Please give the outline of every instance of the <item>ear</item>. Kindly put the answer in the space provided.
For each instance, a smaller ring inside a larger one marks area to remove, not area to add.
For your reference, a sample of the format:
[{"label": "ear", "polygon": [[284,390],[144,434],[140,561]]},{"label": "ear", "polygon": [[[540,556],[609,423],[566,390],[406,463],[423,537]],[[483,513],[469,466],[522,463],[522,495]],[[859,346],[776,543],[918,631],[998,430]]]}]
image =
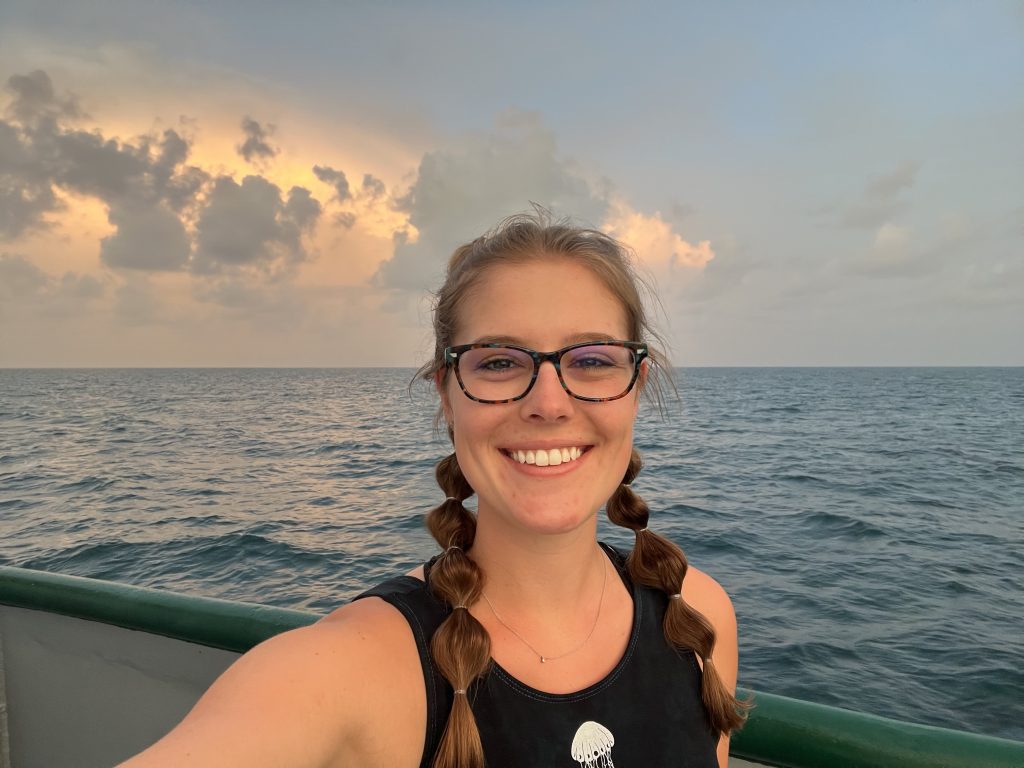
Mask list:
[{"label": "ear", "polygon": [[646,385],[649,372],[649,360],[646,359],[641,362],[637,385],[639,390],[642,391]]},{"label": "ear", "polygon": [[646,386],[649,373],[649,361],[645,359],[641,362],[637,380],[635,387],[634,412],[634,416],[638,415],[641,396],[642,392]]},{"label": "ear", "polygon": [[447,389],[445,378],[446,369],[441,369],[435,372],[434,377],[435,386],[440,398],[443,413],[446,423],[450,425],[453,420],[453,415]]}]

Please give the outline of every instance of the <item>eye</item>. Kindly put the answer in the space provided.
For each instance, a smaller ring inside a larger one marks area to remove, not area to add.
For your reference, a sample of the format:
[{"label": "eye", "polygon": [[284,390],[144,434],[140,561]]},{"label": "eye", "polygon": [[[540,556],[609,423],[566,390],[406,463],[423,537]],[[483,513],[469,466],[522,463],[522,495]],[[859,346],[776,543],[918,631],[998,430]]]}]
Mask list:
[{"label": "eye", "polygon": [[519,361],[507,356],[493,355],[476,363],[477,370],[492,372],[501,372],[520,367]]},{"label": "eye", "polygon": [[516,349],[504,348],[482,348],[470,351],[463,362],[471,367],[465,370],[471,370],[474,375],[493,379],[497,378],[518,377],[533,371],[533,361],[529,356]]},{"label": "eye", "polygon": [[570,351],[562,363],[566,363],[575,368],[596,368],[617,367],[623,365],[626,361],[621,349],[610,346],[606,347],[594,347],[578,348]]},{"label": "eye", "polygon": [[633,365],[633,357],[629,349],[617,345],[609,344],[607,345],[591,345],[572,348],[563,356],[562,363],[563,369],[567,369],[573,375],[592,377],[610,375],[631,369]]},{"label": "eye", "polygon": [[617,362],[606,355],[590,354],[577,357],[572,360],[572,366],[579,368],[599,368],[603,367],[614,366],[618,364]]}]

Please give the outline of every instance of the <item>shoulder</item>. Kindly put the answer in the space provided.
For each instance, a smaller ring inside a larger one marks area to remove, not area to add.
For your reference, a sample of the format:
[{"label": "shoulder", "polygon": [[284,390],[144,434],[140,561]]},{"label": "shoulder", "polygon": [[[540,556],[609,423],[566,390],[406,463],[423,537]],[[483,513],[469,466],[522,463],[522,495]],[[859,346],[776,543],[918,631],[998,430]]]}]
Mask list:
[{"label": "shoulder", "polygon": [[315,694],[323,706],[323,714],[332,718],[338,714],[346,715],[344,722],[353,722],[352,716],[367,712],[366,705],[372,701],[373,695],[404,662],[418,666],[418,657],[408,624],[396,609],[378,598],[366,598],[339,608],[313,625],[281,634],[264,642],[239,659],[234,682],[241,687],[261,689],[279,694],[281,708],[293,708],[296,701]]},{"label": "shoulder", "polygon": [[690,565],[682,583],[681,593],[688,604],[701,613],[711,622],[718,634],[731,633],[735,638],[736,630],[736,618],[732,602],[726,591],[716,580],[706,573]]},{"label": "shoulder", "polygon": [[[265,641],[238,659],[210,688],[178,727],[129,765],[138,766],[179,764],[206,765],[331,765],[341,756],[363,755],[380,749],[384,730],[406,732],[406,741],[414,742],[425,718],[423,691],[409,681],[422,680],[419,657],[408,625],[399,612],[380,599],[366,598],[340,608],[313,625],[284,633]],[[405,751],[416,752],[412,742]]]},{"label": "shoulder", "polygon": [[715,640],[711,658],[714,662],[715,668],[730,694],[735,691],[738,668],[738,636],[736,616],[731,600],[726,592],[718,582],[705,573],[690,566],[683,580],[682,595],[688,605],[704,616],[712,626],[715,634]]},{"label": "shoulder", "polygon": [[[738,639],[735,612],[730,598],[722,586],[714,579],[702,571],[691,566],[684,577],[681,592],[688,604],[699,612],[710,622],[715,633],[715,641],[711,657],[718,677],[727,692],[734,696],[738,672]],[[721,734],[717,748],[719,766],[728,766],[729,734]],[[704,668],[703,660],[697,658],[698,663]]]}]

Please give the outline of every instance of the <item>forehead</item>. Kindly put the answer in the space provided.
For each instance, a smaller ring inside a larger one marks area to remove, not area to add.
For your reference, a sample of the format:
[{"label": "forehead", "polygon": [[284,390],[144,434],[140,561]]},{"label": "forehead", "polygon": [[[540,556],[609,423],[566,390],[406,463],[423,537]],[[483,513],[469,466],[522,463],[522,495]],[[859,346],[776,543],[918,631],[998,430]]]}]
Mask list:
[{"label": "forehead", "polygon": [[494,265],[484,272],[459,304],[455,343],[472,343],[484,337],[515,340],[542,350],[554,349],[577,340],[579,336],[599,335],[623,340],[630,335],[625,307],[604,282],[588,267],[575,261],[559,258],[548,260],[530,260],[523,263]]}]

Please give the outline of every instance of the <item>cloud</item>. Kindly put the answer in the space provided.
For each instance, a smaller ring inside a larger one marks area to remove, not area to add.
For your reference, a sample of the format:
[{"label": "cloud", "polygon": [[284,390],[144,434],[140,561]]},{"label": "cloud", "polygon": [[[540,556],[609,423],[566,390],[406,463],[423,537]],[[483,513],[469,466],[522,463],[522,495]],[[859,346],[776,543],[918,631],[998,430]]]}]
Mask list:
[{"label": "cloud", "polygon": [[15,74],[7,80],[7,89],[15,95],[9,107],[9,111],[17,121],[27,125],[35,125],[41,122],[51,122],[61,118],[75,118],[81,115],[76,99],[70,96],[60,99],[56,96],[51,79],[43,70],[35,70],[26,75]]},{"label": "cloud", "polygon": [[909,208],[909,203],[900,197],[903,192],[913,187],[920,165],[915,162],[905,162],[892,171],[873,179],[866,185],[860,200],[841,209],[839,213],[840,224],[844,227],[858,229],[875,229],[892,220]]},{"label": "cloud", "polygon": [[636,210],[622,198],[614,198],[602,228],[635,252],[641,268],[640,273],[656,290],[657,296],[667,309],[689,313],[700,311],[700,306],[738,288],[751,272],[766,267],[756,256],[740,245],[733,236],[725,235],[716,240],[714,247],[709,239],[691,243],[678,233],[679,221],[689,217],[693,208],[670,207],[670,221],[658,211],[648,214]]},{"label": "cloud", "polygon": [[377,199],[383,197],[386,193],[386,187],[383,181],[375,177],[370,173],[364,174],[362,182],[362,193],[372,199]]},{"label": "cloud", "polygon": [[322,211],[321,205],[312,195],[310,191],[302,187],[294,186],[290,189],[288,199],[284,207],[284,219],[294,225],[297,231],[296,235],[309,234],[315,225]]},{"label": "cloud", "polygon": [[331,186],[335,192],[335,200],[338,202],[344,202],[352,197],[348,181],[343,171],[337,170],[327,166],[316,165],[313,168],[314,175],[321,181]]},{"label": "cloud", "polygon": [[919,273],[924,265],[922,261],[915,257],[910,229],[892,224],[883,224],[876,232],[872,246],[864,258],[855,265],[853,271],[863,274],[882,276],[908,276]]},{"label": "cloud", "polygon": [[51,83],[45,73],[37,70],[29,75],[14,75],[7,81],[7,90],[15,95],[6,112],[12,120],[0,120],[0,238],[15,239],[27,231],[47,227],[46,214],[60,209],[60,203],[54,193],[49,171],[38,163],[29,131],[35,130],[36,122],[42,121],[52,127],[54,119],[65,111],[55,100]]},{"label": "cloud", "polygon": [[[45,219],[46,214],[59,210],[61,206],[50,185],[46,183],[31,183],[12,174],[4,172],[3,159],[0,160],[0,238],[13,240],[30,230],[46,228],[49,224]],[[3,142],[3,133],[6,126],[0,123],[0,143]],[[0,146],[0,158],[3,157],[4,149]]]},{"label": "cloud", "polygon": [[333,223],[344,229],[352,229],[358,221],[363,228],[386,237],[393,237],[396,231],[404,231],[407,223],[405,215],[395,209],[394,201],[388,196],[385,183],[370,173],[364,173],[360,186],[354,192],[345,173],[329,166],[315,165],[313,169],[314,174],[319,180],[333,188],[334,194],[332,201],[344,206],[345,210],[337,211],[332,218]]},{"label": "cloud", "polygon": [[180,218],[163,203],[125,203],[110,208],[109,220],[117,229],[113,235],[102,239],[100,251],[101,260],[110,267],[154,271],[183,269],[187,264],[191,249],[190,239]]},{"label": "cloud", "polygon": [[[82,194],[95,196],[108,203],[123,200],[144,186],[150,159],[143,148],[105,138],[99,132],[75,131],[59,131],[48,137],[37,137],[36,145],[40,153],[40,159],[52,163],[54,181],[59,185]],[[49,146],[44,145],[41,140],[51,140]]]},{"label": "cloud", "polygon": [[[9,89],[15,96],[7,111],[13,120],[0,122],[0,234],[14,239],[28,230],[47,226],[46,216],[61,205],[57,190],[95,198],[104,203],[114,232],[100,241],[100,258],[105,265],[119,270],[180,271],[190,267],[201,274],[233,267],[259,265],[264,268],[298,263],[307,257],[303,239],[311,233],[321,214],[321,205],[306,188],[294,186],[284,195],[278,186],[259,175],[246,176],[240,184],[226,175],[213,180],[207,171],[187,163],[192,140],[172,129],[124,142],[74,124],[81,118],[73,99],[58,100],[48,75],[38,71],[10,78]],[[248,140],[238,150],[248,160],[267,159],[278,152],[266,142],[272,128],[265,129],[248,116],[242,122]]]},{"label": "cloud", "polygon": [[346,211],[338,213],[334,217],[334,222],[345,229],[351,229],[355,224],[357,220],[356,214]]},{"label": "cloud", "polygon": [[62,206],[56,190],[97,198],[107,206],[108,220],[116,232],[100,243],[101,258],[107,265],[122,269],[179,270],[186,264],[190,250],[185,220],[192,214],[210,176],[200,168],[186,164],[190,149],[190,140],[170,128],[161,134],[142,136],[131,142],[108,138],[99,130],[85,130],[74,125],[82,117],[73,98],[57,99],[47,73],[38,70],[28,75],[15,75],[8,80],[8,88],[16,96],[7,111],[13,120],[0,122],[0,235],[13,240],[30,230],[48,227],[47,215]]},{"label": "cloud", "polygon": [[56,157],[60,164],[53,180],[63,188],[100,199],[108,206],[108,220],[117,230],[101,242],[101,258],[108,266],[125,269],[176,271],[185,268],[191,248],[183,217],[191,214],[198,206],[201,193],[209,182],[209,175],[200,168],[185,165],[189,150],[189,142],[174,130],[167,130],[159,137],[141,137],[136,144],[106,139],[99,133],[68,131],[55,137]]},{"label": "cloud", "polygon": [[913,229],[892,224],[884,224],[877,230],[871,247],[859,258],[850,263],[849,272],[865,276],[885,278],[915,278],[940,271],[964,261],[964,255],[980,250],[981,241],[992,237],[969,218],[961,215],[951,215],[941,220],[924,236],[917,235]]},{"label": "cloud", "polygon": [[140,150],[149,161],[147,172],[151,192],[150,196],[166,204],[172,211],[179,212],[188,211],[195,203],[198,197],[210,180],[210,174],[196,166],[185,165],[191,150],[190,142],[174,130],[164,130],[158,142],[154,146],[150,137],[143,137]]},{"label": "cloud", "polygon": [[91,275],[82,275],[69,270],[59,277],[55,277],[44,271],[23,256],[17,254],[3,253],[0,257],[0,303],[7,305],[18,304],[36,310],[43,309],[50,313],[66,313],[68,305],[88,301],[102,297],[106,291],[105,284]]},{"label": "cloud", "polygon": [[695,245],[688,242],[675,232],[671,224],[663,219],[659,212],[647,215],[635,210],[626,201],[616,200],[602,226],[605,231],[634,250],[640,260],[651,267],[658,267],[667,272],[676,272],[682,269],[703,269],[715,256],[709,240],[704,240]]},{"label": "cloud", "polygon": [[106,292],[105,285],[98,279],[90,275],[82,275],[71,272],[67,272],[59,279],[57,292],[61,295],[74,299],[90,300],[102,297]]},{"label": "cloud", "polygon": [[49,276],[22,256],[4,253],[0,255],[0,299],[17,300],[33,296],[44,290],[50,282]]},{"label": "cloud", "polygon": [[269,125],[265,128],[261,126],[259,122],[247,116],[242,119],[241,127],[245,136],[245,141],[236,147],[238,154],[250,163],[255,164],[272,159],[279,153],[279,149],[271,145],[268,140],[275,131],[274,125]]},{"label": "cloud", "polygon": [[875,198],[890,199],[899,194],[902,190],[911,188],[914,184],[919,167],[917,162],[905,162],[891,172],[875,178],[866,186],[866,196]]},{"label": "cloud", "polygon": [[494,226],[501,218],[528,209],[531,203],[543,205],[558,215],[570,214],[586,222],[595,223],[603,220],[609,205],[605,192],[595,189],[576,165],[559,153],[554,136],[536,114],[511,109],[499,115],[492,131],[460,142],[457,146],[425,153],[411,188],[395,202],[397,209],[407,214],[411,229],[396,232],[393,256],[381,264],[373,280],[377,286],[418,295],[438,283],[452,249]]},{"label": "cloud", "polygon": [[310,233],[321,213],[321,206],[305,188],[292,187],[286,200],[282,199],[280,188],[261,176],[248,175],[239,184],[230,177],[222,176],[216,179],[198,219],[193,267],[198,272],[209,273],[232,268],[252,266],[269,269],[274,267],[285,268],[305,259],[307,255],[303,243],[303,236]]},{"label": "cloud", "polygon": [[[296,275],[297,266],[308,259],[323,206],[308,189],[301,186],[281,187],[259,174],[250,174],[238,181],[223,173],[215,178],[204,169],[189,163],[193,140],[186,131],[169,129],[125,140],[110,136],[106,130],[87,126],[74,98],[59,98],[44,71],[12,77],[7,85],[10,98],[0,123],[0,237],[18,238],[30,230],[50,227],[50,214],[84,198],[101,202],[112,230],[97,236],[101,264],[118,272],[112,306],[115,316],[138,324],[168,320],[156,301],[170,284],[187,293],[187,284],[148,279],[147,275],[176,272],[192,282],[192,298],[229,308],[247,303],[254,312],[285,306],[272,298]],[[49,299],[60,296],[69,308],[107,293],[107,284],[96,277],[69,272],[58,278],[46,274],[22,257],[5,257],[1,276],[16,295],[40,297],[40,309],[52,314],[57,305]],[[247,140],[238,151],[253,163],[272,157],[279,151],[268,142],[273,130],[248,117],[242,123]]]},{"label": "cloud", "polygon": [[184,165],[190,150],[189,141],[173,130],[167,128],[160,137],[142,136],[134,144],[105,138],[99,131],[68,130],[58,131],[49,136],[36,137],[37,161],[51,168],[53,183],[77,193],[96,197],[109,205],[166,203],[172,211],[181,211],[192,205],[205,184],[209,181],[209,175],[200,168]]}]

